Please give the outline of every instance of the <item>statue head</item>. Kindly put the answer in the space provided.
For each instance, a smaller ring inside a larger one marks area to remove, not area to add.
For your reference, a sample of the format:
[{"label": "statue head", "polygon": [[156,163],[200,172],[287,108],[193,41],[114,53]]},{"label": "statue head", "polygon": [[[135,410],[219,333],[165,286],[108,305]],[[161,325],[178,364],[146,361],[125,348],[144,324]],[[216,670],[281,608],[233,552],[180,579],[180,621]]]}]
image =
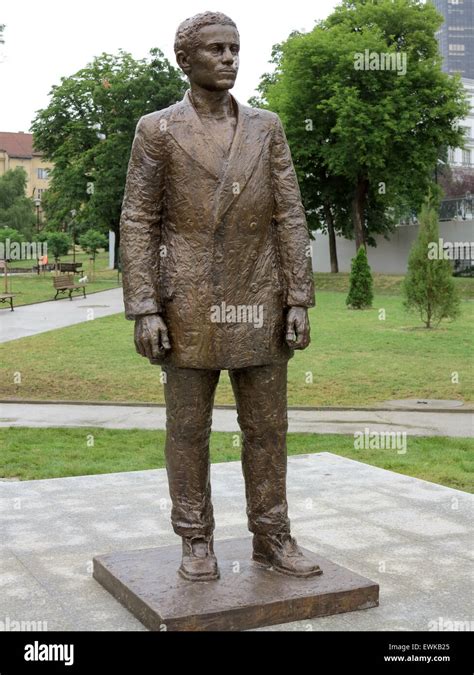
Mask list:
[{"label": "statue head", "polygon": [[239,59],[240,39],[236,24],[227,16],[218,12],[206,12],[187,19],[179,25],[176,35],[174,47],[177,61],[179,66],[188,77],[191,84],[195,84],[209,91],[221,91],[230,89],[234,86],[239,66]]}]

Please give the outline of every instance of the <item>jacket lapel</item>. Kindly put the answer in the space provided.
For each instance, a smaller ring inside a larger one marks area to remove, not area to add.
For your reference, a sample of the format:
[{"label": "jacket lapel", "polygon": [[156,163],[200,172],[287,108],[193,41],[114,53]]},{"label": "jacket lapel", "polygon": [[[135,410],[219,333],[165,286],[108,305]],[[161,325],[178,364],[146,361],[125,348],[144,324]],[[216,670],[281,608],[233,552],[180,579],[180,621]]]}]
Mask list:
[{"label": "jacket lapel", "polygon": [[175,110],[170,120],[168,131],[178,144],[192,159],[198,163],[215,178],[219,179],[222,172],[222,165],[224,161],[224,154],[222,149],[207,131],[201,122],[192,104],[187,91],[180,105],[176,106]]},{"label": "jacket lapel", "polygon": [[216,198],[214,214],[215,214],[215,224],[218,225],[220,220],[228,210],[238,199],[253,173],[258,160],[262,155],[265,140],[271,129],[270,125],[263,123],[258,113],[251,108],[244,106],[237,102],[238,109],[238,122],[231,150],[225,166]]},{"label": "jacket lapel", "polygon": [[248,182],[262,153],[264,142],[271,129],[270,125],[264,122],[259,114],[251,108],[243,106],[234,99],[239,114],[233,142],[227,159],[222,148],[207,131],[192,104],[187,90],[181,105],[176,106],[170,122],[168,130],[180,147],[218,181],[213,207],[214,226],[218,225],[219,221],[237,200]]}]

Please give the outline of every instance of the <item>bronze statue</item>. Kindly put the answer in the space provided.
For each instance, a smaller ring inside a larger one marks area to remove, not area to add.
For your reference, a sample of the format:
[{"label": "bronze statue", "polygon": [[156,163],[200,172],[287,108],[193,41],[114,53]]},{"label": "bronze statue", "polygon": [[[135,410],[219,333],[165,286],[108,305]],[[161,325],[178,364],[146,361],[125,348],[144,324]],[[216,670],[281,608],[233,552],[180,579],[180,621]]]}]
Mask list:
[{"label": "bronze statue", "polygon": [[315,305],[308,228],[288,144],[279,117],[270,111],[243,106],[228,92],[235,84],[239,62],[239,35],[235,23],[224,14],[207,12],[184,21],[178,28],[175,43],[176,60],[191,83],[183,101],[139,119],[130,159],[121,218],[121,254],[126,317],[135,321],[135,349],[166,373],[165,396],[167,415],[166,460],[172,506],[172,526],[184,543],[180,575],[187,579],[207,581],[220,577],[213,549],[214,523],[210,481],[209,444],[214,396],[221,370],[228,370],[234,391],[243,443],[242,454],[249,530],[253,533],[253,561],[276,571],[305,578],[321,573],[321,569],[305,556],[290,533],[286,495],[287,364],[296,349],[305,349],[311,340],[307,308]]}]

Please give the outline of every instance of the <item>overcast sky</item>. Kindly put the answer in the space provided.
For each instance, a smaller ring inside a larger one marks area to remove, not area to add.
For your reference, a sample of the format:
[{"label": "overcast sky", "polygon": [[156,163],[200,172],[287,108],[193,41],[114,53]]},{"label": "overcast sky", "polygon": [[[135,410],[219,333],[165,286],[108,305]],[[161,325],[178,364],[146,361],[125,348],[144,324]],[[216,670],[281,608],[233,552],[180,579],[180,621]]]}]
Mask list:
[{"label": "overcast sky", "polygon": [[82,0],[75,2],[61,0],[11,0],[0,5],[0,24],[6,24],[4,46],[0,45],[0,131],[28,131],[36,110],[46,106],[51,85],[59,83],[60,77],[72,75],[102,52],[116,53],[121,47],[137,58],[145,57],[151,47],[159,47],[175,66],[173,45],[176,28],[182,20],[202,11],[221,11],[227,14],[237,23],[241,37],[241,63],[238,79],[233,92],[237,99],[244,103],[253,95],[262,73],[268,71],[272,45],[283,40],[293,29],[310,30],[316,20],[325,18],[337,4],[336,0],[319,0],[313,3],[306,0],[272,0],[272,2],[223,0],[206,1],[194,0],[164,1],[156,0]]}]

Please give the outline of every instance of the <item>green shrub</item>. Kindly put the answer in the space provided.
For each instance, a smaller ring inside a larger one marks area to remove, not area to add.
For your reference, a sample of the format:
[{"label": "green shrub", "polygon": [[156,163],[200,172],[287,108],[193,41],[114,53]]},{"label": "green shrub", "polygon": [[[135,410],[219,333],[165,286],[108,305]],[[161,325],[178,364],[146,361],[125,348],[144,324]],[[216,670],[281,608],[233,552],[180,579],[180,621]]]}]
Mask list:
[{"label": "green shrub", "polygon": [[[427,200],[421,211],[418,237],[411,248],[408,264],[408,271],[402,286],[402,290],[404,297],[404,304],[407,310],[417,310],[427,329],[438,325],[442,319],[454,319],[460,314],[460,297],[452,276],[452,270],[450,261],[443,258],[443,252],[439,250],[439,234],[438,213]],[[438,253],[436,257],[428,253],[438,246]]]},{"label": "green shrub", "polygon": [[346,299],[346,304],[349,308],[358,309],[371,308],[373,299],[373,281],[371,271],[364,246],[361,246],[356,255],[352,260],[351,268],[349,293]]}]

